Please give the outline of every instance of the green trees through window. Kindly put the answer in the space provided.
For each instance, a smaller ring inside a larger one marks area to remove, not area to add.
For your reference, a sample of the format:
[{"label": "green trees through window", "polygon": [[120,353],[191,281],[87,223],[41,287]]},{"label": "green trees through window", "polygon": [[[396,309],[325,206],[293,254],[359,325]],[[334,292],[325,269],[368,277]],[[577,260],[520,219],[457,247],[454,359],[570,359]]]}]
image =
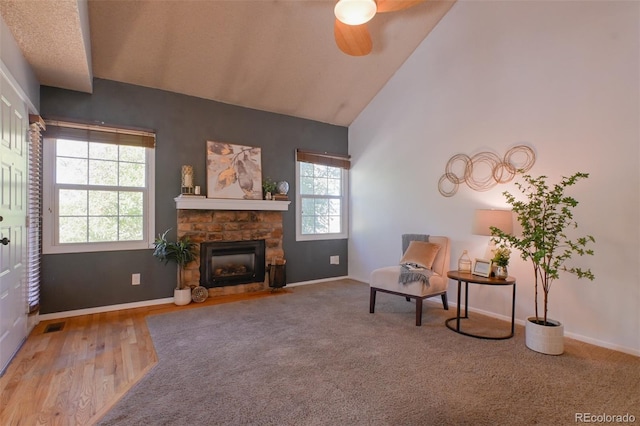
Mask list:
[{"label": "green trees through window", "polygon": [[299,190],[301,207],[300,212],[300,231],[302,235],[341,234],[345,231],[343,205],[345,200],[344,169],[325,165],[299,162]]},{"label": "green trees through window", "polygon": [[153,178],[154,149],[149,147],[56,138],[50,138],[44,142],[44,168],[43,181],[44,185],[43,236],[43,252],[48,253],[138,249],[149,248],[153,237]]},{"label": "green trees through window", "polygon": [[58,211],[58,240],[59,244],[116,241],[140,241],[144,239],[144,195],[146,184],[146,161],[145,148],[100,143],[58,139],[56,143],[56,187]]}]

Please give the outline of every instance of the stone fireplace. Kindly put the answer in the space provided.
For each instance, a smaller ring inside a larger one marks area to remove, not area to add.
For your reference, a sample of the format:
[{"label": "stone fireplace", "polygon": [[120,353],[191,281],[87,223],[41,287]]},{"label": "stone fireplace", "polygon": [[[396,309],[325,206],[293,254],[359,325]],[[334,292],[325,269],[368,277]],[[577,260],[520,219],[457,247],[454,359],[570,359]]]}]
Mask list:
[{"label": "stone fireplace", "polygon": [[[225,203],[222,210],[210,207],[219,207],[214,200],[207,199],[182,201],[176,199],[177,207],[178,227],[177,234],[179,238],[186,236],[198,244],[198,258],[186,267],[184,275],[185,284],[192,287],[200,286],[206,277],[201,277],[202,249],[206,252],[217,243],[240,243],[240,251],[245,250],[241,243],[264,244],[264,255],[260,257],[261,265],[253,265],[257,272],[254,279],[248,279],[246,274],[219,285],[209,284],[203,286],[208,288],[210,296],[244,293],[263,290],[268,288],[265,271],[266,265],[279,258],[284,258],[282,243],[283,231],[282,211],[287,209],[290,202],[234,200],[236,204]],[[229,210],[237,205],[241,205],[244,210]],[[221,244],[218,248],[228,249],[231,245]],[[221,254],[227,256],[238,254],[237,251]],[[227,274],[240,274],[236,271]],[[255,210],[246,210],[255,206]],[[226,259],[233,261],[233,257]],[[214,284],[220,284],[219,280]]]}]

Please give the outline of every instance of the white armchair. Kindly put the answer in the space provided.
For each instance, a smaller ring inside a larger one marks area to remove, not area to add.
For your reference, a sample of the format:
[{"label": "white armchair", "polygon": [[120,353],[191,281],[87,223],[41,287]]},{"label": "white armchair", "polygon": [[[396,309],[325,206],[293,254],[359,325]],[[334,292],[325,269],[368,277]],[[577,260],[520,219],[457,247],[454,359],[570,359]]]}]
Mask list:
[{"label": "white armchair", "polygon": [[379,291],[406,297],[407,302],[414,298],[416,302],[416,326],[420,326],[422,321],[422,305],[424,299],[436,296],[441,296],[444,309],[448,311],[447,290],[448,283],[447,272],[449,271],[450,259],[450,242],[448,238],[443,236],[429,236],[427,242],[441,246],[436,255],[431,268],[433,274],[428,277],[428,284],[418,280],[406,283],[399,282],[402,266],[398,265],[380,268],[373,271],[370,276],[370,313],[374,313],[376,298],[376,293]]}]

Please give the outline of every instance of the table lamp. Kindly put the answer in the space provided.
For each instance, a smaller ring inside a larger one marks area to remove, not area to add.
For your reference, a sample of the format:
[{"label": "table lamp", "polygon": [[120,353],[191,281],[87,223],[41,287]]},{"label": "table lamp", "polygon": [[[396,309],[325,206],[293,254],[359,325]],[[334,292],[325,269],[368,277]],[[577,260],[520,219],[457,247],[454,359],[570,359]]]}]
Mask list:
[{"label": "table lamp", "polygon": [[[490,227],[495,227],[501,230],[505,233],[510,234],[513,232],[513,218],[512,211],[508,210],[481,209],[477,209],[474,215],[473,230],[473,235],[492,236]],[[490,240],[485,255],[486,259],[493,259],[493,250],[495,250],[495,243]]]}]

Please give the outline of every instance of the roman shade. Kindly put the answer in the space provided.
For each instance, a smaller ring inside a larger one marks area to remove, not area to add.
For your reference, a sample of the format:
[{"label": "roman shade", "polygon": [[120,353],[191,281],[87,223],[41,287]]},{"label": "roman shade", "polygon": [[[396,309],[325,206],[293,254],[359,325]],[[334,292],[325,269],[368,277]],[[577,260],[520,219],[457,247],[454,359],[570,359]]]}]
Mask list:
[{"label": "roman shade", "polygon": [[316,152],[297,149],[296,152],[296,161],[329,166],[342,168],[348,170],[350,167],[350,156],[342,154],[332,154],[325,152]]},{"label": "roman shade", "polygon": [[150,148],[155,148],[155,134],[152,130],[128,128],[118,128],[111,126],[55,120],[45,120],[46,126],[46,131],[43,136],[47,138],[64,139],[122,145]]}]

